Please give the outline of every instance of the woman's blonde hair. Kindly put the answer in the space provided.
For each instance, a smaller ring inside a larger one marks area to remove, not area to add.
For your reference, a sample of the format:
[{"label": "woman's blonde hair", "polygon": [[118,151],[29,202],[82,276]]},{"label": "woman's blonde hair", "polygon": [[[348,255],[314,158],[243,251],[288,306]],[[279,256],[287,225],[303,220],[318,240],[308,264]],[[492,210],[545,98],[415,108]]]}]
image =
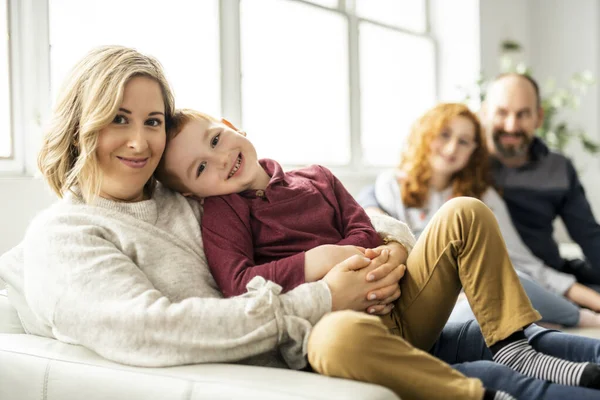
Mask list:
[{"label": "woman's blonde hair", "polygon": [[[156,80],[161,87],[165,109],[165,120],[167,127],[174,112],[174,98],[160,63],[154,58],[140,53],[134,49],[118,46],[105,46],[94,49],[76,64],[60,90],[49,127],[44,136],[42,145],[38,158],[38,167],[54,192],[61,198],[67,190],[73,191],[76,187],[86,202],[90,202],[99,194],[103,176],[98,166],[96,152],[99,131],[112,122],[122,101],[125,85],[132,77],[143,76]],[[155,185],[155,181],[152,177],[144,188],[147,193],[151,193]]]},{"label": "woman's blonde hair", "polygon": [[452,119],[460,116],[469,119],[475,127],[475,140],[476,146],[466,166],[452,177],[452,197],[467,196],[480,198],[490,185],[491,181],[488,162],[488,152],[484,135],[479,121],[476,115],[470,111],[468,107],[463,104],[455,103],[442,103],[429,110],[414,123],[407,141],[407,145],[403,152],[399,168],[405,175],[399,181],[403,203],[409,207],[422,207],[427,199],[429,192],[429,185],[431,177],[431,166],[429,160],[431,152],[431,144],[447,127]]}]

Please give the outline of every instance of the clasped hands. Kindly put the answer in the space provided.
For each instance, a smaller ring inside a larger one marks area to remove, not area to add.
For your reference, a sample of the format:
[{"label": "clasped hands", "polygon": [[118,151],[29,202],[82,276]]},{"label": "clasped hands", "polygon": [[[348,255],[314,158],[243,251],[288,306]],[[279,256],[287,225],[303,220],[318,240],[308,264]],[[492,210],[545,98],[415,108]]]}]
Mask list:
[{"label": "clasped hands", "polygon": [[404,276],[406,269],[405,265],[408,255],[404,247],[400,243],[393,242],[373,249],[366,249],[354,246],[323,245],[311,250],[306,253],[306,281],[312,281],[322,279],[328,284],[332,297],[332,310],[348,310],[365,311],[370,314],[383,315],[388,313],[392,310],[394,301],[398,299],[401,294],[398,281]]}]

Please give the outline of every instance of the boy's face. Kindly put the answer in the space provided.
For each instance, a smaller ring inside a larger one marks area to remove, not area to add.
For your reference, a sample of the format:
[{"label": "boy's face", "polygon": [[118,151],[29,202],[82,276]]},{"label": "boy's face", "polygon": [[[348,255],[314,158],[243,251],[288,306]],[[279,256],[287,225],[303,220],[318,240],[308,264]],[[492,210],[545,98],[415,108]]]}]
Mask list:
[{"label": "boy's face", "polygon": [[258,162],[257,155],[254,147],[244,134],[234,130],[222,123],[200,119],[195,119],[185,125],[179,134],[169,142],[164,154],[164,168],[171,174],[176,176],[186,189],[185,195],[193,195],[199,197],[207,197],[238,193],[252,188],[255,182],[264,171]]}]

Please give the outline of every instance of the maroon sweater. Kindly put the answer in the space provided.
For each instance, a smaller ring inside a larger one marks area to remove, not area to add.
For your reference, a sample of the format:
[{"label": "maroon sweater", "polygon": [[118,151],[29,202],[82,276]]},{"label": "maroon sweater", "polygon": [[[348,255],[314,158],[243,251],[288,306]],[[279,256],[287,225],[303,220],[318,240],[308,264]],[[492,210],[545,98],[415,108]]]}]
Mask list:
[{"label": "maroon sweater", "polygon": [[316,165],[285,173],[276,161],[266,159],[258,161],[271,178],[265,191],[248,190],[241,193],[207,198],[204,202],[204,214],[202,220],[202,234],[207,261],[215,280],[226,298],[246,293],[246,285],[254,276],[261,276],[282,286],[284,291],[288,291],[305,282],[304,271],[305,251],[324,244],[351,245],[373,248],[381,245],[382,241],[372,226],[367,215],[334,175],[324,167]]}]

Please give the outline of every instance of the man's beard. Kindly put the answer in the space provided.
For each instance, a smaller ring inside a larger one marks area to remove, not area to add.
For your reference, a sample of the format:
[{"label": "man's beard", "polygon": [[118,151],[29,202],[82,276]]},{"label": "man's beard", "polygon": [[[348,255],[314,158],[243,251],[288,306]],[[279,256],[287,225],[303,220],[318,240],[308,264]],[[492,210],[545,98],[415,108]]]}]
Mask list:
[{"label": "man's beard", "polygon": [[[515,158],[525,156],[528,152],[530,146],[532,142],[532,138],[523,131],[519,131],[511,133],[510,133],[500,129],[493,131],[493,141],[496,149],[500,156],[504,158]],[[521,139],[521,143],[516,145],[506,145],[501,142],[501,138],[505,135],[513,136]]]}]

